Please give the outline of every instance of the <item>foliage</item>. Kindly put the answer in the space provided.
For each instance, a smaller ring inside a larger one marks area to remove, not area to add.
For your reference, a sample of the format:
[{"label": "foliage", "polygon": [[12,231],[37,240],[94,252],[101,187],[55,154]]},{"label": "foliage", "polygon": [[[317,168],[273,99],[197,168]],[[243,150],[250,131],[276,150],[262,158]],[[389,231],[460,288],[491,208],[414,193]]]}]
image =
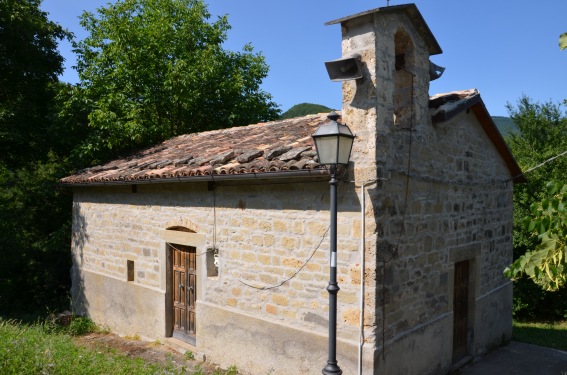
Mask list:
[{"label": "foliage", "polygon": [[226,15],[213,22],[209,22],[210,15],[203,0],[119,0],[99,9],[97,15],[86,12],[81,16],[81,24],[89,34],[87,38],[75,44],[75,51],[78,55],[78,70],[80,82],[70,99],[69,108],[78,105],[87,108],[88,123],[92,130],[78,152],[90,164],[99,162],[143,146],[149,145],[180,134],[245,125],[277,118],[279,112],[270,95],[259,88],[268,71],[263,55],[254,53],[251,45],[245,45],[242,52],[231,52],[222,48],[230,28]]},{"label": "foliage", "polygon": [[519,341],[550,348],[567,351],[567,340],[565,340],[567,333],[567,322],[563,321],[552,323],[525,323],[514,321],[513,324],[513,339]]},{"label": "foliage", "polygon": [[[508,104],[508,109],[514,122],[518,128],[518,132],[509,135],[507,142],[518,163],[524,171],[537,166],[567,150],[567,118],[563,115],[561,104],[545,103],[533,103],[530,98],[524,96],[518,101],[517,109]],[[527,176],[527,183],[514,185],[514,240],[515,258],[534,248],[537,242],[528,231],[524,230],[523,219],[531,213],[530,207],[534,202],[544,200],[547,182],[554,179],[563,181],[567,180],[567,158],[563,157],[554,160],[530,172]]]},{"label": "foliage", "polygon": [[68,333],[73,336],[79,336],[94,332],[96,332],[98,329],[95,323],[90,319],[86,317],[75,316],[71,321],[68,327]]},{"label": "foliage", "polygon": [[567,33],[562,33],[559,38],[559,46],[561,50],[563,50],[567,49]]},{"label": "foliage", "polygon": [[234,375],[238,374],[238,370],[236,366],[235,365],[231,365],[223,374],[224,375]]},{"label": "foliage", "polygon": [[[567,150],[567,121],[562,104],[546,103],[535,103],[529,98],[525,96],[518,100],[516,108],[509,104],[508,108],[512,121],[518,126],[518,131],[507,136],[507,143],[519,164],[524,171],[537,166]],[[538,244],[538,238],[525,228],[523,219],[531,214],[530,208],[533,203],[541,201],[546,197],[546,183],[551,180],[567,181],[567,157],[562,157],[547,163],[528,173],[526,183],[514,185],[514,230],[513,234],[514,252],[514,261],[527,252],[535,249]],[[515,304],[515,316],[532,317],[544,317],[562,318],[567,310],[562,298],[567,292],[564,288],[554,294],[545,292],[538,288],[534,288],[522,279],[516,282],[514,294]],[[546,300],[547,305],[533,302]]]},{"label": "foliage", "polygon": [[69,288],[69,258],[70,228],[69,224],[70,198],[55,190],[56,181],[63,175],[69,172],[64,155],[68,150],[62,140],[70,138],[71,132],[63,131],[56,119],[56,96],[64,86],[57,81],[57,77],[63,70],[63,59],[57,50],[59,41],[71,38],[71,34],[58,25],[48,20],[47,14],[39,9],[40,0],[0,1],[0,150],[0,249],[3,259],[0,263],[0,314],[13,313],[17,310],[31,311],[48,307],[55,308],[66,301],[66,293]]},{"label": "foliage", "polygon": [[72,336],[80,336],[95,332],[102,332],[94,322],[90,319],[91,318],[73,315],[66,316],[67,321],[58,317],[54,314],[50,314],[41,324],[46,334],[54,334],[63,333]]},{"label": "foliage", "polygon": [[524,226],[527,231],[537,235],[540,243],[532,250],[519,257],[512,265],[505,270],[505,275],[510,278],[516,279],[525,273],[529,278],[544,289],[550,291],[555,291],[564,286],[567,280],[567,183],[551,182],[547,185],[548,198],[530,205],[531,215],[524,219]]},{"label": "foliage", "polygon": [[195,360],[195,356],[193,352],[191,351],[186,351],[184,354],[184,358],[187,360]]},{"label": "foliage", "polygon": [[302,104],[297,104],[293,106],[281,115],[281,119],[286,119],[298,117],[313,114],[331,112],[332,109],[322,105],[309,103],[300,103]]},{"label": "foliage", "polygon": [[2,151],[0,158],[8,167],[19,166],[44,155],[50,149],[47,140],[51,134],[45,134],[49,123],[48,119],[55,90],[53,84],[57,82],[57,75],[63,72],[63,59],[57,50],[58,42],[63,39],[70,38],[70,34],[54,23],[48,20],[47,14],[39,9],[40,0],[6,0],[0,2],[0,74],[0,147]]},{"label": "foliage", "polygon": [[71,38],[71,34],[58,25],[48,20],[47,14],[39,9],[40,0],[0,1],[0,150],[0,248],[3,260],[0,264],[0,314],[30,314],[34,311],[56,308],[68,302],[66,295],[70,284],[69,275],[70,259],[68,251],[70,240],[69,214],[71,206],[70,196],[62,194],[56,188],[56,181],[70,171],[65,158],[60,156],[70,153],[74,133],[63,128],[57,120],[57,94],[69,88],[58,82],[57,77],[63,70],[63,59],[57,50],[59,41]]},{"label": "foliage", "polygon": [[554,321],[567,319],[567,288],[561,288],[560,290],[553,292],[543,290],[530,279],[526,276],[524,276],[514,282],[513,307],[513,316],[515,320],[522,321]]},{"label": "foliage", "polygon": [[[64,375],[87,374],[140,374],[155,375],[159,374],[226,375],[235,375],[239,373],[234,365],[225,370],[219,369],[203,369],[200,364],[176,363],[171,353],[165,353],[165,360],[151,363],[140,358],[132,357],[132,351],[127,354],[122,354],[116,345],[108,345],[107,341],[93,342],[87,347],[81,345],[79,340],[74,339],[69,333],[69,327],[58,327],[54,330],[54,325],[51,321],[26,325],[12,321],[0,320],[0,374],[53,374]],[[74,317],[75,321],[88,322],[86,318]],[[187,370],[194,366],[194,371]]]},{"label": "foliage", "polygon": [[55,184],[58,178],[68,172],[60,165],[60,160],[52,154],[49,160],[10,170],[0,162],[0,242],[4,261],[0,262],[0,314],[28,312],[47,308],[56,309],[68,305],[67,293],[70,285],[69,271],[70,267],[69,245],[71,233],[69,215],[71,211],[71,197],[57,190]]},{"label": "foliage", "polygon": [[161,365],[147,363],[139,359],[130,358],[123,355],[113,353],[107,350],[91,350],[75,345],[69,335],[61,333],[46,332],[43,325],[37,324],[27,326],[19,325],[12,321],[0,321],[0,374],[58,374],[62,375],[89,374],[153,374],[172,373],[172,368]]}]

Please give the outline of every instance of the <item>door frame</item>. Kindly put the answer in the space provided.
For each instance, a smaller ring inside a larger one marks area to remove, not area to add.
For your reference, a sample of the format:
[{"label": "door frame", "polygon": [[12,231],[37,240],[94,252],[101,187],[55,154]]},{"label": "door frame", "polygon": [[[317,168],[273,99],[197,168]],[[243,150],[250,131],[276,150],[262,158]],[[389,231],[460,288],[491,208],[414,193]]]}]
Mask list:
[{"label": "door frame", "polygon": [[[172,269],[173,271],[172,249],[169,244],[175,244],[193,247],[196,249],[196,253],[199,254],[203,252],[202,248],[205,241],[204,235],[198,234],[186,228],[177,227],[174,229],[167,229],[162,232],[162,237],[165,241],[162,261],[164,266],[162,269],[162,285],[165,290],[165,328],[164,337],[173,337],[173,294]],[[198,317],[198,307],[200,299],[203,295],[203,271],[206,267],[203,261],[202,257],[197,256],[196,262],[197,266],[197,299],[195,302],[197,312],[196,325],[198,333],[199,322]],[[198,340],[196,334],[195,341],[192,345],[197,345]]]},{"label": "door frame", "polygon": [[452,349],[452,362],[457,363],[461,360],[470,356],[474,346],[475,317],[476,311],[476,301],[478,290],[477,281],[478,283],[478,262],[476,258],[465,258],[454,261],[451,284],[451,292],[450,296],[451,300],[450,305],[453,312],[452,336],[454,336],[455,324],[456,319],[455,312],[455,303],[454,299],[455,285],[455,271],[458,263],[467,262],[468,264],[467,270],[468,274],[467,297],[466,305],[467,310],[466,333],[466,349],[464,354],[458,353],[455,348],[454,337],[453,338],[451,347]]}]

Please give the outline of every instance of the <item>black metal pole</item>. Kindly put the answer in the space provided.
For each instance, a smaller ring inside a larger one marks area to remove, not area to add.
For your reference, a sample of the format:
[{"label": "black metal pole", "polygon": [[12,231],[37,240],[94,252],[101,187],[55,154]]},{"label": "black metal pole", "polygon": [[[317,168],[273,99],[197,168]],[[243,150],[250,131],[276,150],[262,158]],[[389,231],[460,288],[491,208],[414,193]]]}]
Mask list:
[{"label": "black metal pole", "polygon": [[328,356],[327,364],[321,372],[325,375],[339,375],[343,373],[337,363],[336,356],[336,339],[337,317],[337,294],[340,289],[337,283],[337,191],[336,166],[332,165],[331,170],[332,175],[330,182],[330,246],[330,278],[327,290],[329,294],[329,333]]}]

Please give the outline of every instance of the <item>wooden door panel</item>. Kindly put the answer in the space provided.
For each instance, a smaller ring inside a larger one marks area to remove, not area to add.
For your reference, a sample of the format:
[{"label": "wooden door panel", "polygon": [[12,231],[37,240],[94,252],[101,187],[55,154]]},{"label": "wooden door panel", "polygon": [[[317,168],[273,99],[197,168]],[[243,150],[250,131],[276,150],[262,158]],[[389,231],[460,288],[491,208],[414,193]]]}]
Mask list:
[{"label": "wooden door panel", "polygon": [[194,343],[196,330],[196,314],[195,307],[197,286],[196,259],[196,249],[193,247],[178,245],[172,245],[172,256],[173,316],[174,337],[182,338]]},{"label": "wooden door panel", "polygon": [[468,330],[469,290],[469,261],[463,261],[455,264],[454,285],[453,308],[454,319],[453,330],[453,361],[458,361],[468,354],[467,336]]}]

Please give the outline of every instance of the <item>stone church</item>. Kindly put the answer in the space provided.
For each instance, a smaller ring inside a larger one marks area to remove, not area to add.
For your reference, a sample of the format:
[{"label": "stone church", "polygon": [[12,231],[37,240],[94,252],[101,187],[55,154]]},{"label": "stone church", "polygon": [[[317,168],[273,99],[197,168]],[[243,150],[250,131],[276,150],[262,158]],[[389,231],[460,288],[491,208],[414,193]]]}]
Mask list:
[{"label": "stone church", "polygon": [[[97,323],[117,333],[166,342],[192,352],[222,366],[236,365],[243,374],[320,374],[327,360],[329,249],[329,170],[318,162],[311,135],[327,120],[326,113],[247,126],[179,136],[120,160],[81,171],[61,180],[61,185],[73,190],[72,305],[75,313],[87,315]],[[343,81],[342,123],[346,123],[356,136],[349,166],[338,171],[338,292],[337,357],[344,374],[444,374],[467,359],[511,340],[512,284],[501,273],[512,260],[512,189],[521,172],[475,89],[429,96],[431,56],[443,52],[414,4],[379,8],[330,22],[341,26],[343,57],[358,59],[363,77]]]}]

